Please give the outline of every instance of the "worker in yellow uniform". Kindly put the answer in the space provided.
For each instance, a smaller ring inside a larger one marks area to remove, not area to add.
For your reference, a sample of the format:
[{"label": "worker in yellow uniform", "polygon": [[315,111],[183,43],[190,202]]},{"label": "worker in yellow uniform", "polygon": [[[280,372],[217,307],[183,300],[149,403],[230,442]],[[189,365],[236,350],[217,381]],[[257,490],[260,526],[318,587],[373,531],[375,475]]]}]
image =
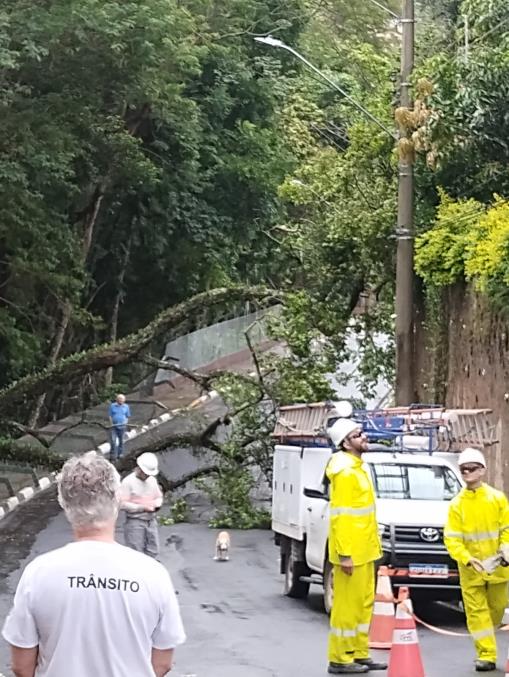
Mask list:
[{"label": "worker in yellow uniform", "polygon": [[374,562],[382,556],[375,511],[375,495],[369,470],[362,461],[362,455],[368,448],[367,439],[358,423],[349,419],[340,418],[327,430],[335,452],[329,461],[326,472],[330,485],[329,559],[333,565],[334,599],[330,621],[328,672],[332,674],[356,674],[376,670],[386,670],[387,664],[375,662],[369,655],[368,636],[375,595],[375,577]]},{"label": "worker in yellow uniform", "polygon": [[498,566],[491,574],[486,571],[486,561],[509,544],[509,503],[505,495],[482,481],[486,473],[486,462],[483,453],[476,449],[468,448],[461,453],[458,460],[460,471],[466,485],[451,502],[444,532],[444,541],[450,556],[458,562],[460,582],[468,629],[473,638],[477,655],[475,670],[481,673],[496,670],[497,649],[494,629],[501,623],[508,600],[507,587],[509,576],[509,567]]}]

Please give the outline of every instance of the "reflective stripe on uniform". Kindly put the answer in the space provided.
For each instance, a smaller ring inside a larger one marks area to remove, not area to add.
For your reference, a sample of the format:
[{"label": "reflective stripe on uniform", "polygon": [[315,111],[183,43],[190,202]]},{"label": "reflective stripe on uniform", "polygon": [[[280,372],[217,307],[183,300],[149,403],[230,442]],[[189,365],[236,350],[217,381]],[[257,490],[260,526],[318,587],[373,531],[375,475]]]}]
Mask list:
[{"label": "reflective stripe on uniform", "polygon": [[339,507],[333,508],[329,511],[331,516],[338,515],[342,515],[361,516],[368,515],[375,512],[375,505],[373,504],[368,507],[362,508]]},{"label": "reflective stripe on uniform", "polygon": [[330,633],[338,637],[355,637],[357,634],[357,630],[353,629],[354,630],[335,628],[331,627],[330,629]]},{"label": "reflective stripe on uniform", "polygon": [[471,632],[472,637],[475,639],[481,639],[483,638],[492,636],[494,634],[494,630],[492,626],[491,628],[487,629],[479,630],[480,631]]},{"label": "reflective stripe on uniform", "polygon": [[345,629],[330,627],[330,633],[338,637],[356,637],[358,633],[368,633],[370,625],[368,624],[360,624],[354,629]]},{"label": "reflective stripe on uniform", "polygon": [[487,532],[478,532],[474,534],[464,534],[464,540],[471,541],[489,540],[494,539],[498,539],[501,532],[497,531]]},{"label": "reflective stripe on uniform", "polygon": [[478,532],[473,534],[469,534],[464,532],[445,532],[443,537],[450,538],[461,538],[466,541],[478,541],[485,540],[498,539],[501,532],[497,531],[487,532]]},{"label": "reflective stripe on uniform", "polygon": [[463,538],[463,532],[444,532],[444,537],[447,538]]}]

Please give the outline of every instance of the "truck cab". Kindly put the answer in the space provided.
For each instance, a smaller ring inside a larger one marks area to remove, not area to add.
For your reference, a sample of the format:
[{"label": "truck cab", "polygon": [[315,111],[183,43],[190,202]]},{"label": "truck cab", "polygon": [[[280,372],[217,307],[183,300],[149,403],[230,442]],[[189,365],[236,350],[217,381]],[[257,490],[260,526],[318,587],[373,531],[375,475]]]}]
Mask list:
[{"label": "truck cab", "polygon": [[[457,454],[437,446],[432,453],[413,449],[404,451],[400,446],[389,446],[373,443],[363,457],[371,475],[376,497],[377,518],[383,554],[377,565],[386,564],[394,587],[411,587],[414,599],[421,597],[427,600],[461,600],[457,564],[449,557],[443,541],[443,533],[450,502],[463,486],[457,463]],[[284,442],[275,445],[273,483],[272,526],[280,553],[281,572],[284,576],[284,594],[294,597],[306,597],[311,584],[323,585],[325,610],[329,611],[332,604],[332,570],[328,555],[329,509],[328,482],[325,471],[332,452],[327,439],[319,427],[311,428],[313,435],[305,435],[305,426],[288,435],[289,418],[286,413]],[[317,418],[317,409],[311,409],[310,416]],[[322,420],[328,415],[324,410]]]}]

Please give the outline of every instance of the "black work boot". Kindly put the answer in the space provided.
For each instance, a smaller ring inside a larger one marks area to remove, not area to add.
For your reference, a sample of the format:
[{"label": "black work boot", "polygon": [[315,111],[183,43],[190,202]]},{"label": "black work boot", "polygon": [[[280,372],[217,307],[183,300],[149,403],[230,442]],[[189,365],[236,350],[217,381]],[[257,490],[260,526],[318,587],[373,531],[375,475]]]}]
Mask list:
[{"label": "black work boot", "polygon": [[370,671],[383,670],[387,670],[387,664],[382,662],[376,662],[372,657],[364,659],[355,659],[355,663],[365,666],[367,666]]},{"label": "black work boot", "polygon": [[487,672],[496,670],[496,663],[491,661],[483,660],[479,659],[475,661],[475,670],[478,672]]},{"label": "black work boot", "polygon": [[328,674],[356,674],[365,673],[369,671],[368,667],[355,662],[349,663],[340,663],[330,662],[328,668]]}]

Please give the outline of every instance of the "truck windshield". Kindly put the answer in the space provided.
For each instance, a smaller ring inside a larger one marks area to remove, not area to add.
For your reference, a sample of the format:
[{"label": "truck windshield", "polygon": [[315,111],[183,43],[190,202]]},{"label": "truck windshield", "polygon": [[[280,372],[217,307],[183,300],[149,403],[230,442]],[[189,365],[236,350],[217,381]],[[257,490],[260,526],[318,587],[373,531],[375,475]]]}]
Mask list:
[{"label": "truck windshield", "polygon": [[378,498],[428,500],[449,501],[461,490],[461,485],[454,473],[447,466],[432,465],[384,464],[370,464],[376,494]]}]

